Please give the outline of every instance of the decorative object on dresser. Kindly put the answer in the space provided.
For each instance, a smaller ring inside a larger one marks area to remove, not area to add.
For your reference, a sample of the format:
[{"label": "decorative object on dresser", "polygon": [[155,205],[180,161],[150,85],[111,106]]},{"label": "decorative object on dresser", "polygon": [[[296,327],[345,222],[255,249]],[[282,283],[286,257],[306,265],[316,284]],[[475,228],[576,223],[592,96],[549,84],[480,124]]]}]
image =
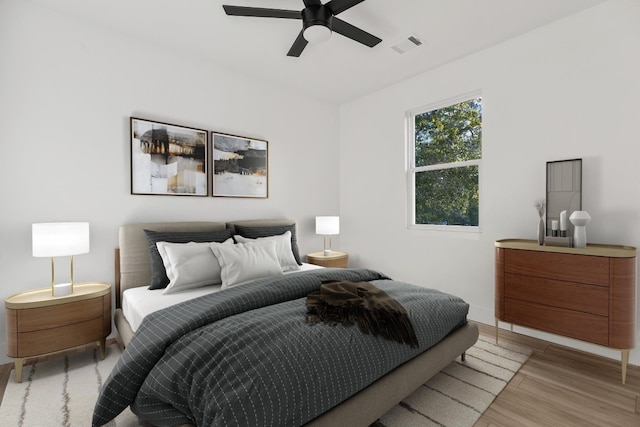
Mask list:
[{"label": "decorative object on dresser", "polygon": [[335,268],[348,268],[348,255],[346,252],[332,251],[330,255],[327,255],[323,252],[319,252],[307,254],[307,261],[308,263],[324,267]]},{"label": "decorative object on dresser", "polygon": [[268,198],[268,142],[264,140],[220,133],[212,132],[213,192],[213,197],[235,197]]},{"label": "decorative object on dresser", "polygon": [[582,249],[565,247],[539,246],[534,240],[506,239],[495,242],[495,297],[496,341],[499,321],[540,330],[620,350],[622,361],[622,383],[625,383],[629,352],[635,346],[636,310],[636,248],[628,246],[591,244]]},{"label": "decorative object on dresser", "polygon": [[545,225],[543,217],[544,217],[546,207],[546,203],[544,199],[538,199],[535,204],[536,209],[539,217],[537,233],[537,238],[539,246],[544,244],[546,231],[545,230]]},{"label": "decorative object on dresser", "polygon": [[[32,224],[32,255],[35,257],[51,257],[51,296],[63,296],[73,293],[74,282],[73,267],[73,256],[88,253],[90,249],[90,242],[89,223],[85,222],[57,222],[53,223],[38,223]],[[70,256],[70,283],[55,284],[55,278],[54,257],[59,257],[62,256]]]},{"label": "decorative object on dresser", "polygon": [[131,145],[131,194],[197,196],[208,196],[208,131],[131,117],[130,121]]},{"label": "decorative object on dresser", "polygon": [[10,296],[5,300],[6,316],[6,342],[7,356],[14,359],[17,383],[22,381],[22,369],[27,358],[48,354],[96,342],[99,346],[101,357],[104,358],[106,337],[111,333],[111,285],[107,283],[83,283],[75,285],[74,294],[54,298],[48,288],[27,291]]},{"label": "decorative object on dresser", "polygon": [[559,237],[567,237],[567,212],[568,211],[564,210],[560,212],[560,217],[559,222],[560,230]]},{"label": "decorative object on dresser", "polygon": [[591,216],[585,211],[574,211],[569,218],[571,222],[574,226],[574,233],[573,246],[577,248],[584,248],[587,246],[586,227],[590,220],[591,220]]},{"label": "decorative object on dresser", "polygon": [[[332,256],[332,248],[331,235],[337,235],[340,233],[339,222],[339,216],[316,216],[316,234],[324,236],[323,247],[325,256]],[[327,235],[329,238],[329,247],[327,250]]]}]

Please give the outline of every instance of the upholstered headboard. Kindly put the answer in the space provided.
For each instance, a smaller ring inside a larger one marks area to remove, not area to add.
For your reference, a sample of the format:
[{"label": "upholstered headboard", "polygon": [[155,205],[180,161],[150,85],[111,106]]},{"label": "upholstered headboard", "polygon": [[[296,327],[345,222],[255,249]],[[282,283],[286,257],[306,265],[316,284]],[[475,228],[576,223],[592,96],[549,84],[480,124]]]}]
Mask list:
[{"label": "upholstered headboard", "polygon": [[288,219],[269,219],[267,220],[245,220],[225,222],[171,222],[130,224],[121,226],[119,230],[119,247],[116,251],[115,263],[116,271],[116,307],[120,307],[121,295],[124,290],[135,287],[148,286],[151,279],[151,265],[148,242],[144,230],[148,230],[164,232],[179,232],[183,231],[196,232],[209,232],[229,228],[235,234],[235,226],[239,225],[248,227],[295,226],[295,221]]}]

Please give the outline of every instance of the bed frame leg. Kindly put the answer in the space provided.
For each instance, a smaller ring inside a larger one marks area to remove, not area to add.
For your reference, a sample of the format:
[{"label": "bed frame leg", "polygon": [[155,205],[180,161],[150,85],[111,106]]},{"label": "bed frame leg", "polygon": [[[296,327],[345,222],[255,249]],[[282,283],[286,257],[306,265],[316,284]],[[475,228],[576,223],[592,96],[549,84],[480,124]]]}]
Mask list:
[{"label": "bed frame leg", "polygon": [[461,361],[464,362],[466,358],[466,352],[463,352],[461,355]]}]

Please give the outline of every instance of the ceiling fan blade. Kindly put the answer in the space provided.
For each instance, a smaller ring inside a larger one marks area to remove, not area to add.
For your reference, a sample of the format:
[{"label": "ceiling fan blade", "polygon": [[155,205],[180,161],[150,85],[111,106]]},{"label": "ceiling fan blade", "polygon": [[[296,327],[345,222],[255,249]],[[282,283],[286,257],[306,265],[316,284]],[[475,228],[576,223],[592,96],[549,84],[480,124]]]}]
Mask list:
[{"label": "ceiling fan blade", "polygon": [[360,3],[365,0],[332,0],[325,4],[326,8],[327,7],[331,10],[334,15],[336,15]]},{"label": "ceiling fan blade", "polygon": [[308,44],[307,40],[303,37],[303,31],[301,31],[288,52],[286,56],[299,57],[304,49],[307,45]]},{"label": "ceiling fan blade", "polygon": [[260,17],[294,19],[302,19],[302,15],[300,11],[276,9],[260,8],[239,6],[223,5],[223,7],[227,15],[238,16]]},{"label": "ceiling fan blade", "polygon": [[322,5],[321,1],[319,0],[303,0],[305,5],[305,7],[314,6],[318,6]]},{"label": "ceiling fan blade", "polygon": [[336,17],[333,17],[332,24],[332,30],[340,34],[353,40],[363,44],[369,47],[373,47],[382,41],[381,39],[342,20]]}]

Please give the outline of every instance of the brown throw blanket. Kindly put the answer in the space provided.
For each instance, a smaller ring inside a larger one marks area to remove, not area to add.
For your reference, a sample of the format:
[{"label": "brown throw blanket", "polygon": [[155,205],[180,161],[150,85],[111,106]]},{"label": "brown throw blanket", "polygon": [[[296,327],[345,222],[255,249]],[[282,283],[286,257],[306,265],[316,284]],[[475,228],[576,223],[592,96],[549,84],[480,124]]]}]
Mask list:
[{"label": "brown throw blanket", "polygon": [[357,323],[361,332],[408,344],[412,347],[418,347],[418,340],[406,311],[397,301],[389,296],[383,291],[368,282],[326,281],[321,284],[320,290],[310,293],[307,297],[307,322],[313,325],[321,321],[333,325],[338,323],[347,326]]}]

